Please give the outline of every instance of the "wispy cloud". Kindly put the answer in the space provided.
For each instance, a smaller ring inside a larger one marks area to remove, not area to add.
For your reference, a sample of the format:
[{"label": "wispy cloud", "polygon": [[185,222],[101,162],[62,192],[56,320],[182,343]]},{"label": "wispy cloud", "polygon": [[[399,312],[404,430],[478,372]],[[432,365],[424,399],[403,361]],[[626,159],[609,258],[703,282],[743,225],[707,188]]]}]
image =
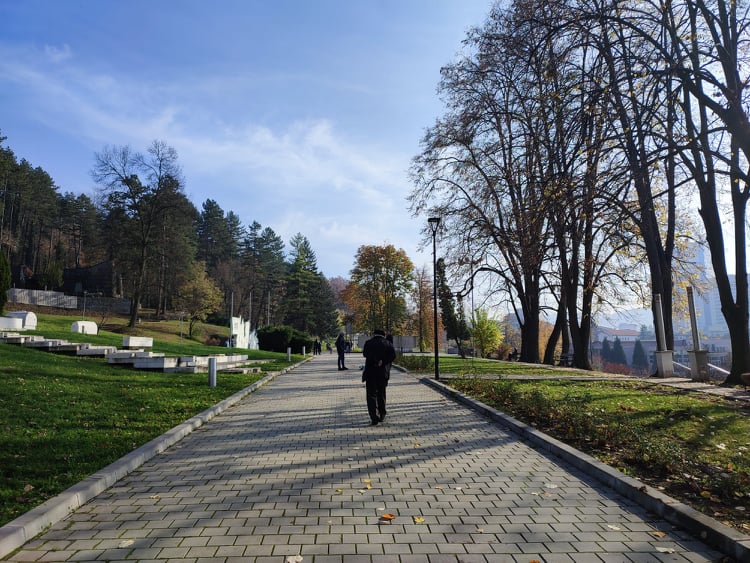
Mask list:
[{"label": "wispy cloud", "polygon": [[60,63],[69,59],[73,56],[72,50],[68,44],[64,44],[60,46],[45,45],[44,50],[46,56],[49,61],[53,63]]},{"label": "wispy cloud", "polygon": [[[130,74],[124,76],[84,68],[68,46],[17,50],[9,57],[9,47],[0,45],[0,82],[12,82],[14,90],[25,93],[26,111],[50,130],[76,135],[96,151],[107,144],[130,145],[137,150],[143,150],[156,138],[177,148],[187,181],[187,193],[198,207],[208,198],[215,199],[226,211],[233,210],[247,224],[255,220],[272,228],[287,241],[298,231],[307,236],[320,254],[319,264],[331,275],[347,274],[357,248],[362,244],[381,244],[388,240],[412,253],[416,250],[415,227],[405,207],[407,156],[389,150],[388,146],[354,140],[338,127],[335,115],[311,115],[305,118],[264,122],[251,105],[228,118],[221,103],[221,91],[203,87],[194,89],[190,79],[175,77],[159,83]],[[207,79],[214,84],[228,83],[242,89],[242,82],[231,76],[212,76]],[[300,76],[286,77],[296,83]]]}]

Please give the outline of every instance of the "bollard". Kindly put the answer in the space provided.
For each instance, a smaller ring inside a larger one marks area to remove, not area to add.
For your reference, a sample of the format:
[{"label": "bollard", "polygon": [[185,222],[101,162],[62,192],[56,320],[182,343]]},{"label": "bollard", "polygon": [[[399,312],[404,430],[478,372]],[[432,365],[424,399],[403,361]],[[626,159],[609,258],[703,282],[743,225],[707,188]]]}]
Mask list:
[{"label": "bollard", "polygon": [[302,355],[305,356],[306,354],[306,348],[304,345],[302,348]]},{"label": "bollard", "polygon": [[211,357],[209,360],[209,377],[208,381],[209,383],[209,387],[216,387],[217,379],[217,358]]},{"label": "bollard", "polygon": [[290,362],[291,360],[291,347],[288,347],[287,350],[287,361]]}]

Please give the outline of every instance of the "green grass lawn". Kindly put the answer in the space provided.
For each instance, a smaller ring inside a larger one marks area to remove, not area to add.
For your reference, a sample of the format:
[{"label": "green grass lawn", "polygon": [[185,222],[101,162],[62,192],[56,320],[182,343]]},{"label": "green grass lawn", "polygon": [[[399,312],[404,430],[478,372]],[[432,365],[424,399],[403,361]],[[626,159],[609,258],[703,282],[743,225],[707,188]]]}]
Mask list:
[{"label": "green grass lawn", "polygon": [[[0,344],[0,507],[0,525],[4,524],[168,430],[265,376],[265,373],[248,375],[218,373],[216,388],[209,388],[207,374],[169,374],[137,371],[127,367],[110,365],[103,359],[68,356],[7,344]],[[40,315],[37,333],[52,338],[122,346],[122,334],[104,331],[96,336],[70,333],[71,318]],[[170,354],[191,355],[225,353],[232,349],[212,347],[184,339],[180,345],[178,326],[177,338],[154,340],[154,350]],[[264,371],[274,371],[290,365],[284,354],[242,350],[253,359],[272,359],[261,366]],[[141,334],[158,337],[160,333],[141,327]],[[301,356],[292,356],[292,363],[301,360]]]}]

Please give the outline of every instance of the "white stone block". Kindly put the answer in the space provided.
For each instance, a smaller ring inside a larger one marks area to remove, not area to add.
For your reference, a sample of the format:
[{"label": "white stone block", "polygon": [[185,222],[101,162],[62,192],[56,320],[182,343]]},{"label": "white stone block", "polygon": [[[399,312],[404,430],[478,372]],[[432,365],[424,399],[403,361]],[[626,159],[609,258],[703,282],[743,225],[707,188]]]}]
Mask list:
[{"label": "white stone block", "polygon": [[15,312],[10,312],[5,316],[13,318],[18,318],[22,320],[22,325],[23,329],[28,330],[36,330],[37,326],[37,318],[36,314],[32,312],[22,311],[13,311]]},{"label": "white stone block", "polygon": [[96,322],[90,321],[74,321],[71,326],[71,332],[83,334],[98,335],[98,327]]}]

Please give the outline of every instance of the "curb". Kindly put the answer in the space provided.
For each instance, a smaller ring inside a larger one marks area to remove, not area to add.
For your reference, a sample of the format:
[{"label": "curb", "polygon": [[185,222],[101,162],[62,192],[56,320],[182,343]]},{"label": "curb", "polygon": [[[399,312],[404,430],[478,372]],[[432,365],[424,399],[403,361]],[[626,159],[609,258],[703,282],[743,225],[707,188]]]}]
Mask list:
[{"label": "curb", "polygon": [[0,560],[5,557],[74,511],[158,454],[164,451],[215,417],[233,406],[250,394],[274,380],[276,377],[289,371],[309,360],[309,358],[277,372],[272,372],[267,376],[155,438],[40,505],[29,511],[0,528]]},{"label": "curb", "polygon": [[648,486],[636,479],[632,478],[586,454],[518,420],[492,408],[437,381],[428,377],[420,377],[421,382],[466,405],[504,426],[539,449],[560,458],[624,496],[669,522],[683,529],[704,542],[738,561],[750,561],[750,537],[705,515],[698,511]]}]

